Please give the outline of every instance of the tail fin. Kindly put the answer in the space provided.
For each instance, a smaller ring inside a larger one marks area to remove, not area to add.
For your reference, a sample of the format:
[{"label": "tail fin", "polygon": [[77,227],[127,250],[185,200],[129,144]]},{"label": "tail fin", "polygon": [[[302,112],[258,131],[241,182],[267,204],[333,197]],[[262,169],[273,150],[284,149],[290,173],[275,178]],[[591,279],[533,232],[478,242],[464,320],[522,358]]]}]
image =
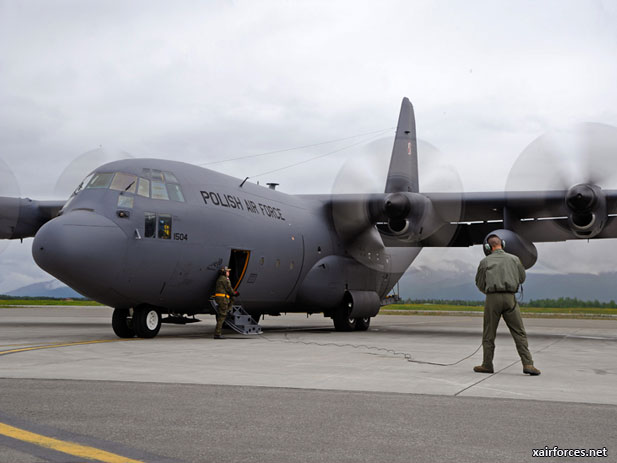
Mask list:
[{"label": "tail fin", "polygon": [[387,178],[385,193],[402,192],[419,192],[418,175],[418,164],[415,120],[413,107],[408,98],[404,98],[402,102],[394,144]]}]

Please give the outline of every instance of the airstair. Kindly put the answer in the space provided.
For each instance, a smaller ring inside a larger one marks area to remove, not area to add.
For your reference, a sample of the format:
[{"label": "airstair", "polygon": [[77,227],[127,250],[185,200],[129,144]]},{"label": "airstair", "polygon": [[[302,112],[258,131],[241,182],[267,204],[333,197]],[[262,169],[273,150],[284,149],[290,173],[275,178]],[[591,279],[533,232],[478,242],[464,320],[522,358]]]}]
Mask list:
[{"label": "airstair", "polygon": [[[233,305],[231,310],[228,313],[224,324],[237,333],[245,335],[253,335],[262,334],[262,328],[244,309],[241,305]],[[216,314],[218,314],[218,305],[212,297],[210,302]]]}]

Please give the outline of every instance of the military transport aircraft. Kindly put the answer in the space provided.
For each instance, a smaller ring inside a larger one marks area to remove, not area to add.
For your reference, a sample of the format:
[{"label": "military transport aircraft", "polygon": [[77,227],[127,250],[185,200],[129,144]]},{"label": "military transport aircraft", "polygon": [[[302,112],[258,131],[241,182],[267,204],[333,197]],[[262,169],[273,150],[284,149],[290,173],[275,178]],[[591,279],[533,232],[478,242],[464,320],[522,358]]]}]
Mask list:
[{"label": "military transport aircraft", "polygon": [[[38,266],[82,294],[114,308],[112,326],[118,337],[155,337],[166,313],[168,322],[187,323],[194,314],[215,313],[210,298],[219,267],[230,265],[232,284],[241,294],[243,308],[253,316],[291,312],[324,313],[339,331],[366,330],[389,293],[423,247],[469,246],[482,243],[494,231],[506,242],[506,250],[518,256],[528,269],[538,259],[534,242],[617,237],[617,190],[603,190],[597,178],[547,191],[519,191],[468,193],[423,193],[419,192],[417,146],[413,108],[408,99],[403,99],[384,193],[364,194],[291,195],[193,165],[160,159],[128,159],[100,165],[81,183],[67,201],[36,201],[26,198],[0,198],[0,239],[34,238],[32,252]],[[613,127],[590,123],[584,127],[587,143],[581,150],[602,151],[615,148]],[[537,166],[540,175],[553,175],[558,166]],[[540,138],[530,151],[543,149]]]}]

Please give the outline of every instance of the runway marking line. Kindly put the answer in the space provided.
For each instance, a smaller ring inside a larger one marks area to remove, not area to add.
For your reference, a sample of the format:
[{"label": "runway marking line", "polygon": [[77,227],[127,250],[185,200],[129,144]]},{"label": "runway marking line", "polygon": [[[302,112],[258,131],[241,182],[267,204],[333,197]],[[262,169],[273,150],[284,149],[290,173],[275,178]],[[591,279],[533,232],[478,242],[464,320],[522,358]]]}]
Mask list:
[{"label": "runway marking line", "polygon": [[142,340],[137,338],[117,339],[104,340],[82,341],[69,343],[55,344],[46,345],[40,346],[36,346],[0,351],[0,356],[5,355],[22,352],[45,349],[57,348],[74,346],[81,345],[85,345],[102,343],[106,343],[126,341],[137,341]]},{"label": "runway marking line", "polygon": [[116,454],[92,447],[53,438],[31,432],[2,423],[0,423],[0,434],[15,439],[67,454],[79,457],[106,463],[145,463],[140,460],[136,460]]}]

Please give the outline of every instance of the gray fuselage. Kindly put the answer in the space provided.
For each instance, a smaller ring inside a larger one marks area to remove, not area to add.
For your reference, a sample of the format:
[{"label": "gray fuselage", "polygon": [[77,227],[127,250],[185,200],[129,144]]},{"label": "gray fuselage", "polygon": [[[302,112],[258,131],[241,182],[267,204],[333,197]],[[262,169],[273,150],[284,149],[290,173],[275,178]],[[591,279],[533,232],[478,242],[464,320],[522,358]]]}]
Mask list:
[{"label": "gray fuselage", "polygon": [[40,267],[84,295],[114,308],[130,308],[145,305],[157,306],[163,312],[186,314],[210,312],[209,299],[219,268],[224,265],[235,267],[232,280],[240,294],[240,301],[250,313],[310,312],[328,312],[340,304],[346,290],[374,291],[383,299],[418,254],[420,249],[390,249],[380,258],[384,263],[398,258],[399,264],[394,272],[390,265],[366,266],[349,257],[334,228],[327,196],[290,195],[246,182],[210,170],[179,162],[154,159],[131,159],[106,164],[96,170],[95,174],[126,174],[113,179],[112,187],[103,187],[106,176],[100,176],[100,185],[82,189],[66,204],[60,216],[46,223],[37,233],[33,245],[33,256]]}]

